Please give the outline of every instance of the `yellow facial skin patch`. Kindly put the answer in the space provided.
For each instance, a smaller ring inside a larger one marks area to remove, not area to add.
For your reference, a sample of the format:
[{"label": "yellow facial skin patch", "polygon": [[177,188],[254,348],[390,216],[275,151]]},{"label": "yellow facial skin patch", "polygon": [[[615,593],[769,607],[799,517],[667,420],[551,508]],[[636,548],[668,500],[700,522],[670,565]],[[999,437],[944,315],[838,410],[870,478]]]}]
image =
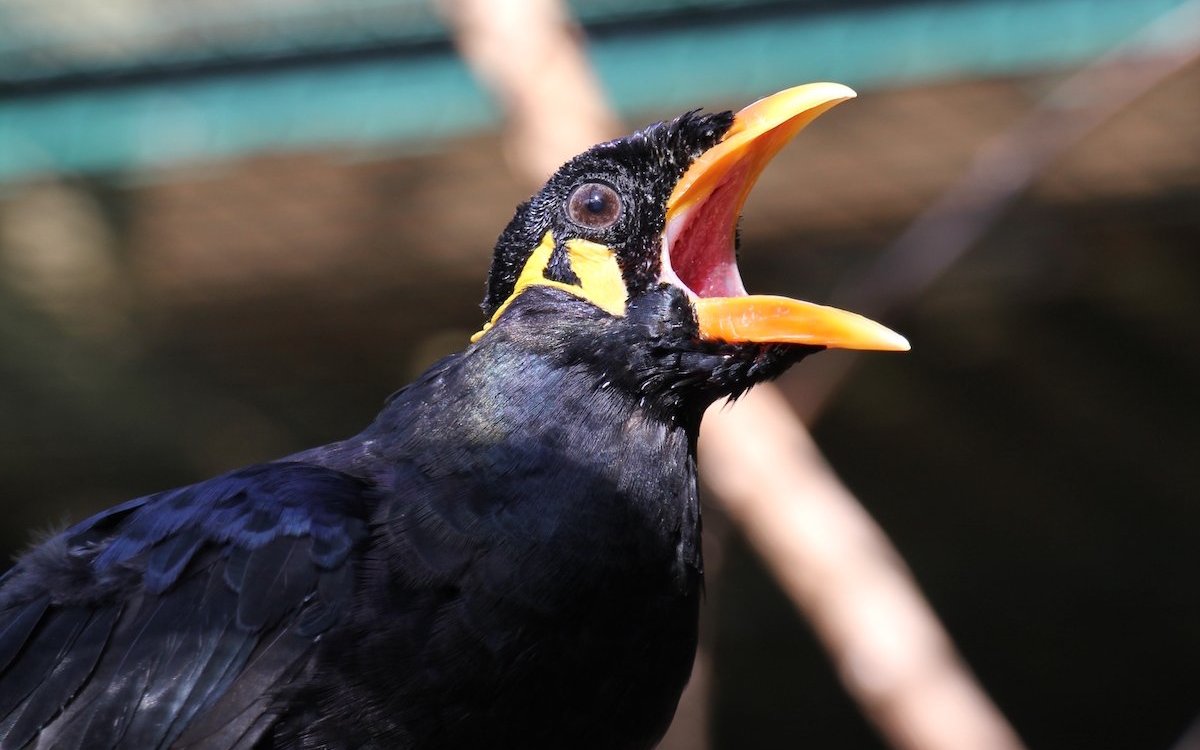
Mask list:
[{"label": "yellow facial skin patch", "polygon": [[615,255],[607,246],[580,239],[569,239],[566,244],[570,267],[581,282],[578,286],[548,279],[544,275],[556,244],[551,232],[547,232],[524,266],[515,283],[513,291],[482,329],[471,337],[471,343],[477,342],[487,332],[517,296],[530,286],[548,286],[560,289],[591,303],[615,316],[625,315],[628,294]]}]

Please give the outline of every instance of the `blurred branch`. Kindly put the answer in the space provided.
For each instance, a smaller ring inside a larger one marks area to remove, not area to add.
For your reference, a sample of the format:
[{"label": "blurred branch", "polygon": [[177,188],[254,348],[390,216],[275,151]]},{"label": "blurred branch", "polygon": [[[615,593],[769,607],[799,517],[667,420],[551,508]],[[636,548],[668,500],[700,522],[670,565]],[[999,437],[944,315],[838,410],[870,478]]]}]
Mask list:
[{"label": "blurred branch", "polygon": [[947,634],[923,598],[907,568],[877,524],[832,471],[778,389],[756,387],[733,408],[708,412],[701,449],[706,479],[719,494],[726,509],[767,562],[792,600],[802,609],[831,656],[848,691],[894,747],[915,750],[1016,750],[1021,742],[961,662]]},{"label": "blurred branch", "polygon": [[[760,386],[737,406],[711,408],[704,421],[701,466],[733,518],[740,522],[798,607],[808,615],[839,667],[844,682],[885,736],[898,748],[1020,748],[1019,740],[960,663],[948,639],[885,536],[828,467],[781,396],[773,388]],[[512,119],[515,166],[533,182],[540,181],[562,160],[612,134],[616,127],[578,43],[579,35],[556,0],[497,5],[479,0],[444,2],[465,58],[507,107]]]},{"label": "blurred branch", "polygon": [[[878,318],[913,305],[950,267],[963,257],[995,224],[1052,164],[1107,122],[1175,74],[1200,60],[1200,0],[1190,0],[1155,20],[1110,53],[1069,76],[1053,90],[1016,125],[980,150],[963,176],[952,185],[895,240],[864,273],[843,283],[831,296],[829,303]],[[803,370],[800,376],[804,383],[800,408],[806,422],[812,423],[860,356],[846,355]]]},{"label": "blurred branch", "polygon": [[1196,718],[1187,728],[1182,735],[1170,748],[1170,750],[1200,750],[1200,718]]}]

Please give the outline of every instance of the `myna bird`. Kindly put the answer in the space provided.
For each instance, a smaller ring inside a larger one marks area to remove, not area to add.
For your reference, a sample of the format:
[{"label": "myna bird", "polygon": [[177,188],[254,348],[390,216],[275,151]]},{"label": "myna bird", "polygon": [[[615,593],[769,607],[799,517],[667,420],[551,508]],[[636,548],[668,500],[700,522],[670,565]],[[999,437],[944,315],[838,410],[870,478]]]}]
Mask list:
[{"label": "myna bird", "polygon": [[702,411],[716,399],[739,394],[823,347],[907,350],[903,337],[858,315],[787,298],[746,295],[735,261],[736,225],[745,198],[767,161],[809,121],[855,93],[841,85],[822,83],[788,89],[735,113],[691,113],[595,147],[569,161],[516,214],[497,242],[483,306],[487,321],[464,351],[442,360],[390,398],[371,426],[349,439],[115,506],[52,537],[28,551],[0,581],[0,748],[19,748],[482,748],[635,750],[653,747],[666,731],[693,664],[702,576],[695,456]]}]

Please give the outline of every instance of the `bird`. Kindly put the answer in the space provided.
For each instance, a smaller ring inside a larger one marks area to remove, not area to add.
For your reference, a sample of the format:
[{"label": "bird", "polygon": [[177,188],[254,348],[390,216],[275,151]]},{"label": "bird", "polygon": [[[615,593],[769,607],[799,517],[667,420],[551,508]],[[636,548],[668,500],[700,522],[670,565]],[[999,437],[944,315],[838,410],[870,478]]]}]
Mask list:
[{"label": "bird", "polygon": [[374,420],[356,436],[120,504],[37,542],[0,579],[0,748],[239,748],[265,750],[336,748],[551,748],[643,750],[656,746],[668,728],[694,662],[703,579],[695,448],[705,407],[779,375],[806,356],[826,348],[908,350],[902,335],[854,313],[786,297],[747,294],[735,263],[739,216],[751,189],[770,158],[815,117],[856,94],[838,83],[816,83],[785,89],[734,113],[694,110],[592,148],[567,161],[515,214],[497,240],[486,285],[481,328],[459,353],[444,358],[390,397]]}]

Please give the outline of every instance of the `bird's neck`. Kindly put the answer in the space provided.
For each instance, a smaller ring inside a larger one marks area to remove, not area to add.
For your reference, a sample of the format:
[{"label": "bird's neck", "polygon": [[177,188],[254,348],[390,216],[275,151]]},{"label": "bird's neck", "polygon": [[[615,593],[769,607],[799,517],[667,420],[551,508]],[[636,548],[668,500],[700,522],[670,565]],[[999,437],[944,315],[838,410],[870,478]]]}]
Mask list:
[{"label": "bird's neck", "polygon": [[[693,454],[701,411],[664,415],[619,369],[585,361],[564,362],[560,353],[529,349],[522,340],[493,336],[463,353],[439,362],[408,387],[395,394],[377,420],[374,430],[423,444],[444,442],[472,446],[536,443],[548,448],[596,455],[658,450],[667,445],[683,457]],[[402,453],[409,450],[405,443],[396,445]]]}]

